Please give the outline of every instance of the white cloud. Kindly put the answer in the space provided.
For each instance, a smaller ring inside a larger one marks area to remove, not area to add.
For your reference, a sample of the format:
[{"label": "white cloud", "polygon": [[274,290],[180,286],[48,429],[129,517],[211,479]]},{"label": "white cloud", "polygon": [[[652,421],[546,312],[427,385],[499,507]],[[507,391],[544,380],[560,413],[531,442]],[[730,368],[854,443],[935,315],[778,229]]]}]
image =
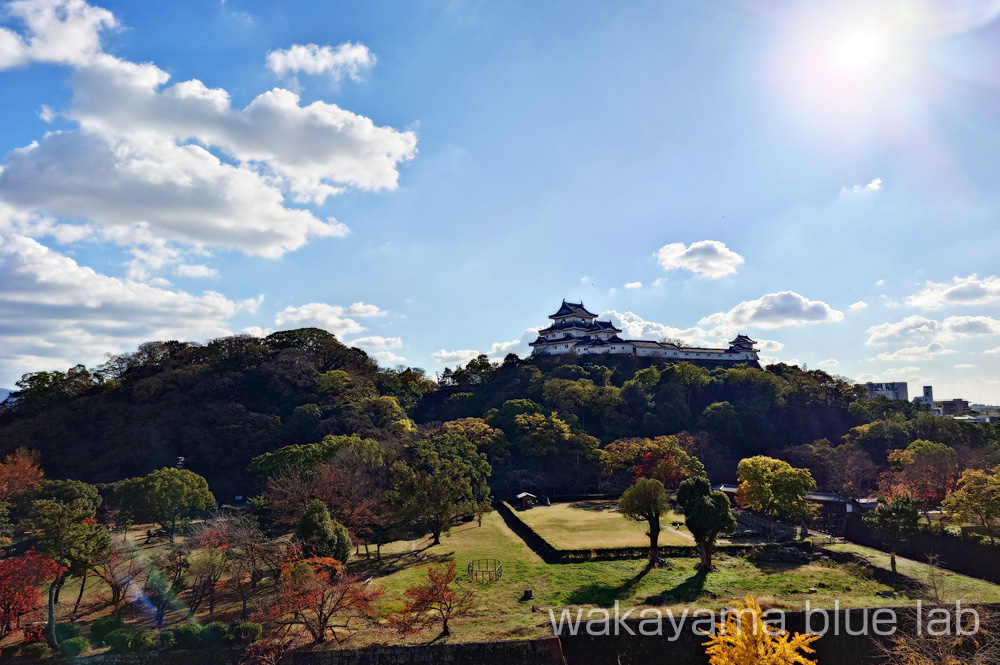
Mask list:
[{"label": "white cloud", "polygon": [[784,292],[767,294],[756,300],[743,302],[727,312],[719,312],[706,317],[699,321],[699,326],[712,326],[724,331],[734,332],[744,327],[754,327],[764,329],[770,329],[788,326],[796,326],[814,323],[835,322],[843,321],[843,313],[820,301],[813,301],[795,292]]},{"label": "white cloud", "polygon": [[[19,215],[35,215],[39,233],[53,232],[67,239],[76,226],[79,238],[116,242],[146,256],[129,264],[134,278],[152,279],[154,271],[193,263],[184,256],[210,246],[236,250],[255,256],[278,257],[318,237],[346,236],[348,228],[334,218],[322,220],[294,203],[319,203],[347,189],[388,190],[397,188],[400,164],[416,156],[416,134],[376,125],[372,120],[321,100],[304,105],[295,93],[279,88],[260,94],[242,109],[232,107],[229,93],[192,79],[168,85],[170,76],[152,63],[135,64],[102,52],[101,32],[119,26],[113,14],[79,0],[21,0],[5,5],[15,29],[0,28],[0,69],[37,62],[71,65],[72,103],[59,114],[79,127],[52,133],[6,156],[0,169],[0,202],[15,207]],[[363,45],[346,44],[336,48],[322,47],[271,53],[280,70],[321,71],[331,75],[356,77],[375,60]],[[44,106],[42,118],[53,119],[55,111]]]},{"label": "white cloud", "polygon": [[296,44],[285,50],[278,50],[268,53],[266,59],[267,67],[278,76],[289,74],[302,73],[314,75],[325,74],[336,83],[346,76],[355,81],[361,80],[361,75],[377,63],[375,55],[363,44],[347,42],[336,47],[308,44],[304,45]]},{"label": "white cloud", "polygon": [[953,316],[945,318],[942,322],[942,335],[946,338],[967,338],[1000,334],[1000,321],[988,316]]},{"label": "white cloud", "polygon": [[625,286],[626,289],[641,289],[642,287],[642,282],[640,281],[636,281],[634,282],[626,283]]},{"label": "white cloud", "polygon": [[855,311],[859,311],[864,309],[868,307],[868,304],[864,301],[857,301],[849,306],[848,310]]},{"label": "white cloud", "polygon": [[600,318],[611,320],[616,326],[622,330],[621,337],[628,339],[652,339],[657,340],[665,338],[682,340],[689,345],[704,346],[711,346],[712,344],[706,331],[698,327],[682,329],[651,321],[646,320],[630,311],[620,313],[614,310],[608,310],[600,313]]},{"label": "white cloud", "polygon": [[581,283],[584,284],[590,281],[591,278],[588,276],[582,276],[580,280]]},{"label": "white cloud", "polygon": [[892,368],[886,369],[881,371],[881,375],[889,377],[898,377],[907,376],[916,377],[914,373],[920,371],[920,367],[914,366],[905,366],[907,367]]},{"label": "white cloud", "polygon": [[990,276],[981,279],[974,274],[964,278],[955,276],[951,283],[926,282],[921,291],[906,298],[906,303],[910,306],[928,310],[938,309],[944,306],[953,305],[980,305],[1000,302],[1000,277]]},{"label": "white cloud", "polygon": [[782,343],[774,340],[761,339],[757,341],[757,346],[760,350],[773,352],[782,350],[786,346]]},{"label": "white cloud", "polygon": [[966,363],[961,363],[963,364],[958,364],[954,365],[954,368],[959,369],[964,369],[973,368],[977,366],[976,364]]},{"label": "white cloud", "polygon": [[122,352],[150,340],[205,340],[230,334],[229,321],[237,312],[250,310],[246,304],[233,301],[218,293],[207,291],[200,295],[160,288],[131,280],[110,277],[78,264],[72,258],[49,249],[32,239],[16,234],[0,235],[0,334],[4,340],[0,350],[0,385],[9,385],[24,372],[51,369],[63,369],[80,362],[93,365],[102,361],[104,354]]},{"label": "white cloud", "polygon": [[31,62],[39,62],[70,65],[81,65],[87,63],[100,53],[100,33],[105,30],[115,28],[117,23],[112,13],[107,10],[89,5],[82,0],[19,0],[5,4],[6,13],[19,21],[25,27],[22,34],[6,28],[0,28],[0,70],[26,65]]},{"label": "white cloud", "polygon": [[914,314],[898,322],[880,324],[867,329],[868,336],[867,345],[899,343],[911,343],[931,340],[939,333],[941,325],[938,321],[919,316]]},{"label": "white cloud", "polygon": [[193,278],[207,278],[217,276],[218,272],[215,268],[203,265],[179,264],[174,268],[174,272],[178,277]]},{"label": "white cloud", "polygon": [[397,365],[405,362],[406,358],[398,355],[390,351],[378,351],[370,354],[370,355],[383,365]]},{"label": "white cloud", "polygon": [[366,329],[350,316],[361,318],[384,314],[376,306],[358,302],[348,308],[322,303],[310,303],[296,307],[290,305],[276,315],[275,326],[284,328],[315,327],[320,328],[339,336],[353,335],[362,332]]},{"label": "white cloud", "polygon": [[357,338],[346,343],[352,346],[360,347],[377,351],[381,350],[385,350],[402,347],[402,339],[398,337],[369,336],[367,337]]},{"label": "white cloud", "polygon": [[883,181],[879,178],[875,178],[865,185],[855,185],[851,187],[844,186],[841,191],[841,194],[857,194],[878,191],[882,189]]},{"label": "white cloud", "polygon": [[985,354],[989,354],[1000,355],[1000,346],[999,346],[992,349],[984,351],[983,353]]},{"label": "white cloud", "polygon": [[454,350],[450,351],[442,349],[432,354],[432,358],[436,361],[443,364],[458,363],[463,364],[480,355],[478,351],[474,350]]},{"label": "white cloud", "polygon": [[818,362],[817,365],[821,367],[837,367],[840,363],[835,359],[826,359]]},{"label": "white cloud", "polygon": [[682,243],[671,243],[660,248],[657,253],[658,261],[664,270],[680,269],[714,278],[719,278],[736,272],[736,267],[744,262],[743,257],[726,247],[723,242],[712,240],[706,240],[693,243],[687,247]]},{"label": "white cloud", "polygon": [[894,362],[898,361],[909,362],[924,360],[928,360],[937,356],[956,353],[954,349],[949,349],[939,342],[933,342],[925,346],[906,347],[893,352],[888,352],[877,354],[877,360]]},{"label": "white cloud", "polygon": [[886,281],[885,279],[880,279],[875,282],[876,286],[884,286],[884,285]]}]

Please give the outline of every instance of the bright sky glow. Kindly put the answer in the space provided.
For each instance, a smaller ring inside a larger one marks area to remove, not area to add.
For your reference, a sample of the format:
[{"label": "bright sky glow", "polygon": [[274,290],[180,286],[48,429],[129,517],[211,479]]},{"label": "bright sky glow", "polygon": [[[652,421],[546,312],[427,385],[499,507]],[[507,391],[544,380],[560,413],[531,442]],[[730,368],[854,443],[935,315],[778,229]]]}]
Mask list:
[{"label": "bright sky glow", "polygon": [[838,63],[842,66],[848,68],[860,68],[868,66],[876,56],[878,48],[878,39],[873,35],[866,32],[859,32],[851,36],[844,44],[840,50],[838,57]]},{"label": "bright sky glow", "polygon": [[628,335],[717,345],[740,331],[760,340],[765,361],[796,361],[859,379],[934,384],[936,395],[1000,404],[1000,174],[995,159],[1000,152],[1000,0],[796,3],[629,3],[444,0],[326,0],[139,3],[122,0],[0,0],[0,388],[10,388],[23,372],[91,364],[150,339],[206,340],[230,333],[264,334],[281,327],[319,325],[390,365],[405,363],[437,371],[480,353],[521,353],[563,297],[616,318]]}]

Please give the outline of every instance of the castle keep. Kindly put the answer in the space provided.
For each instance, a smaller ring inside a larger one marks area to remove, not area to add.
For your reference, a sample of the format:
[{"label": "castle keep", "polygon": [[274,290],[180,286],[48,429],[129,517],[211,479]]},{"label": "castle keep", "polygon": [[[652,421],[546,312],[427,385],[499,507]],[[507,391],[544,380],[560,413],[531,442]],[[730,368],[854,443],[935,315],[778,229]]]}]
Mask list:
[{"label": "castle keep", "polygon": [[616,354],[693,361],[758,362],[757,351],[754,347],[755,341],[742,333],[730,342],[728,348],[704,348],[680,346],[674,343],[649,340],[627,340],[618,336],[622,331],[609,321],[600,321],[580,303],[569,303],[564,300],[558,311],[550,316],[551,324],[538,332],[540,337],[530,344],[533,354]]}]

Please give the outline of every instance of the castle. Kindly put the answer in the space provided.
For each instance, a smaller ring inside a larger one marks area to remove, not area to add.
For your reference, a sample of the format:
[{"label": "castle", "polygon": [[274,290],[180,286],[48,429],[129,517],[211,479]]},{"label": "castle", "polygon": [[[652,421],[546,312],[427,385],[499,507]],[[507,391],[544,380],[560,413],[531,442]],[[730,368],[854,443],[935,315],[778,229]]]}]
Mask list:
[{"label": "castle", "polygon": [[758,358],[755,341],[742,333],[730,342],[728,349],[687,347],[670,342],[660,342],[648,340],[626,340],[618,336],[622,331],[609,321],[600,321],[580,303],[569,303],[564,300],[558,311],[549,317],[552,322],[549,326],[539,331],[539,338],[530,344],[533,354],[616,354],[692,361],[757,362]]}]

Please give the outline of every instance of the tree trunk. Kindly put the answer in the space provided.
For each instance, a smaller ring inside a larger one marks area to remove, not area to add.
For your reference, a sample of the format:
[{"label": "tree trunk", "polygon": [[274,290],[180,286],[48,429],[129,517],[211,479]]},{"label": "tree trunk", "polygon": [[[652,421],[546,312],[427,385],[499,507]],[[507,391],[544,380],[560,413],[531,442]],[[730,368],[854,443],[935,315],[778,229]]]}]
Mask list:
[{"label": "tree trunk", "polygon": [[800,540],[804,540],[808,538],[808,528],[807,524],[805,520],[803,520],[800,526]]},{"label": "tree trunk", "polygon": [[62,576],[61,573],[49,587],[47,608],[48,612],[48,621],[46,633],[47,641],[50,647],[55,651],[59,651],[59,644],[55,632],[55,610],[57,587]]},{"label": "tree trunk", "polygon": [[213,582],[210,587],[209,592],[209,622],[214,621],[214,612],[215,590],[215,583]]},{"label": "tree trunk", "polygon": [[659,562],[658,539],[660,531],[659,520],[651,520],[649,524],[649,537],[650,541],[649,560],[650,566],[655,567]]},{"label": "tree trunk", "polygon": [[448,624],[448,620],[446,617],[443,621],[443,627],[441,632],[440,637],[446,637],[450,636],[450,630]]},{"label": "tree trunk", "polygon": [[894,550],[890,552],[890,562],[891,570],[894,575],[897,574],[896,555]]},{"label": "tree trunk", "polygon": [[710,572],[712,567],[712,556],[713,548],[711,543],[699,543],[698,548],[700,559],[700,568],[705,572]]},{"label": "tree trunk", "polygon": [[376,551],[377,561],[381,561],[381,543],[379,542],[380,543],[376,543]]},{"label": "tree trunk", "polygon": [[74,622],[83,596],[89,570],[85,569],[81,578],[80,590],[72,611],[70,622]]},{"label": "tree trunk", "polygon": [[441,529],[436,527],[432,529],[432,533],[433,539],[431,545],[440,545],[440,539]]}]

